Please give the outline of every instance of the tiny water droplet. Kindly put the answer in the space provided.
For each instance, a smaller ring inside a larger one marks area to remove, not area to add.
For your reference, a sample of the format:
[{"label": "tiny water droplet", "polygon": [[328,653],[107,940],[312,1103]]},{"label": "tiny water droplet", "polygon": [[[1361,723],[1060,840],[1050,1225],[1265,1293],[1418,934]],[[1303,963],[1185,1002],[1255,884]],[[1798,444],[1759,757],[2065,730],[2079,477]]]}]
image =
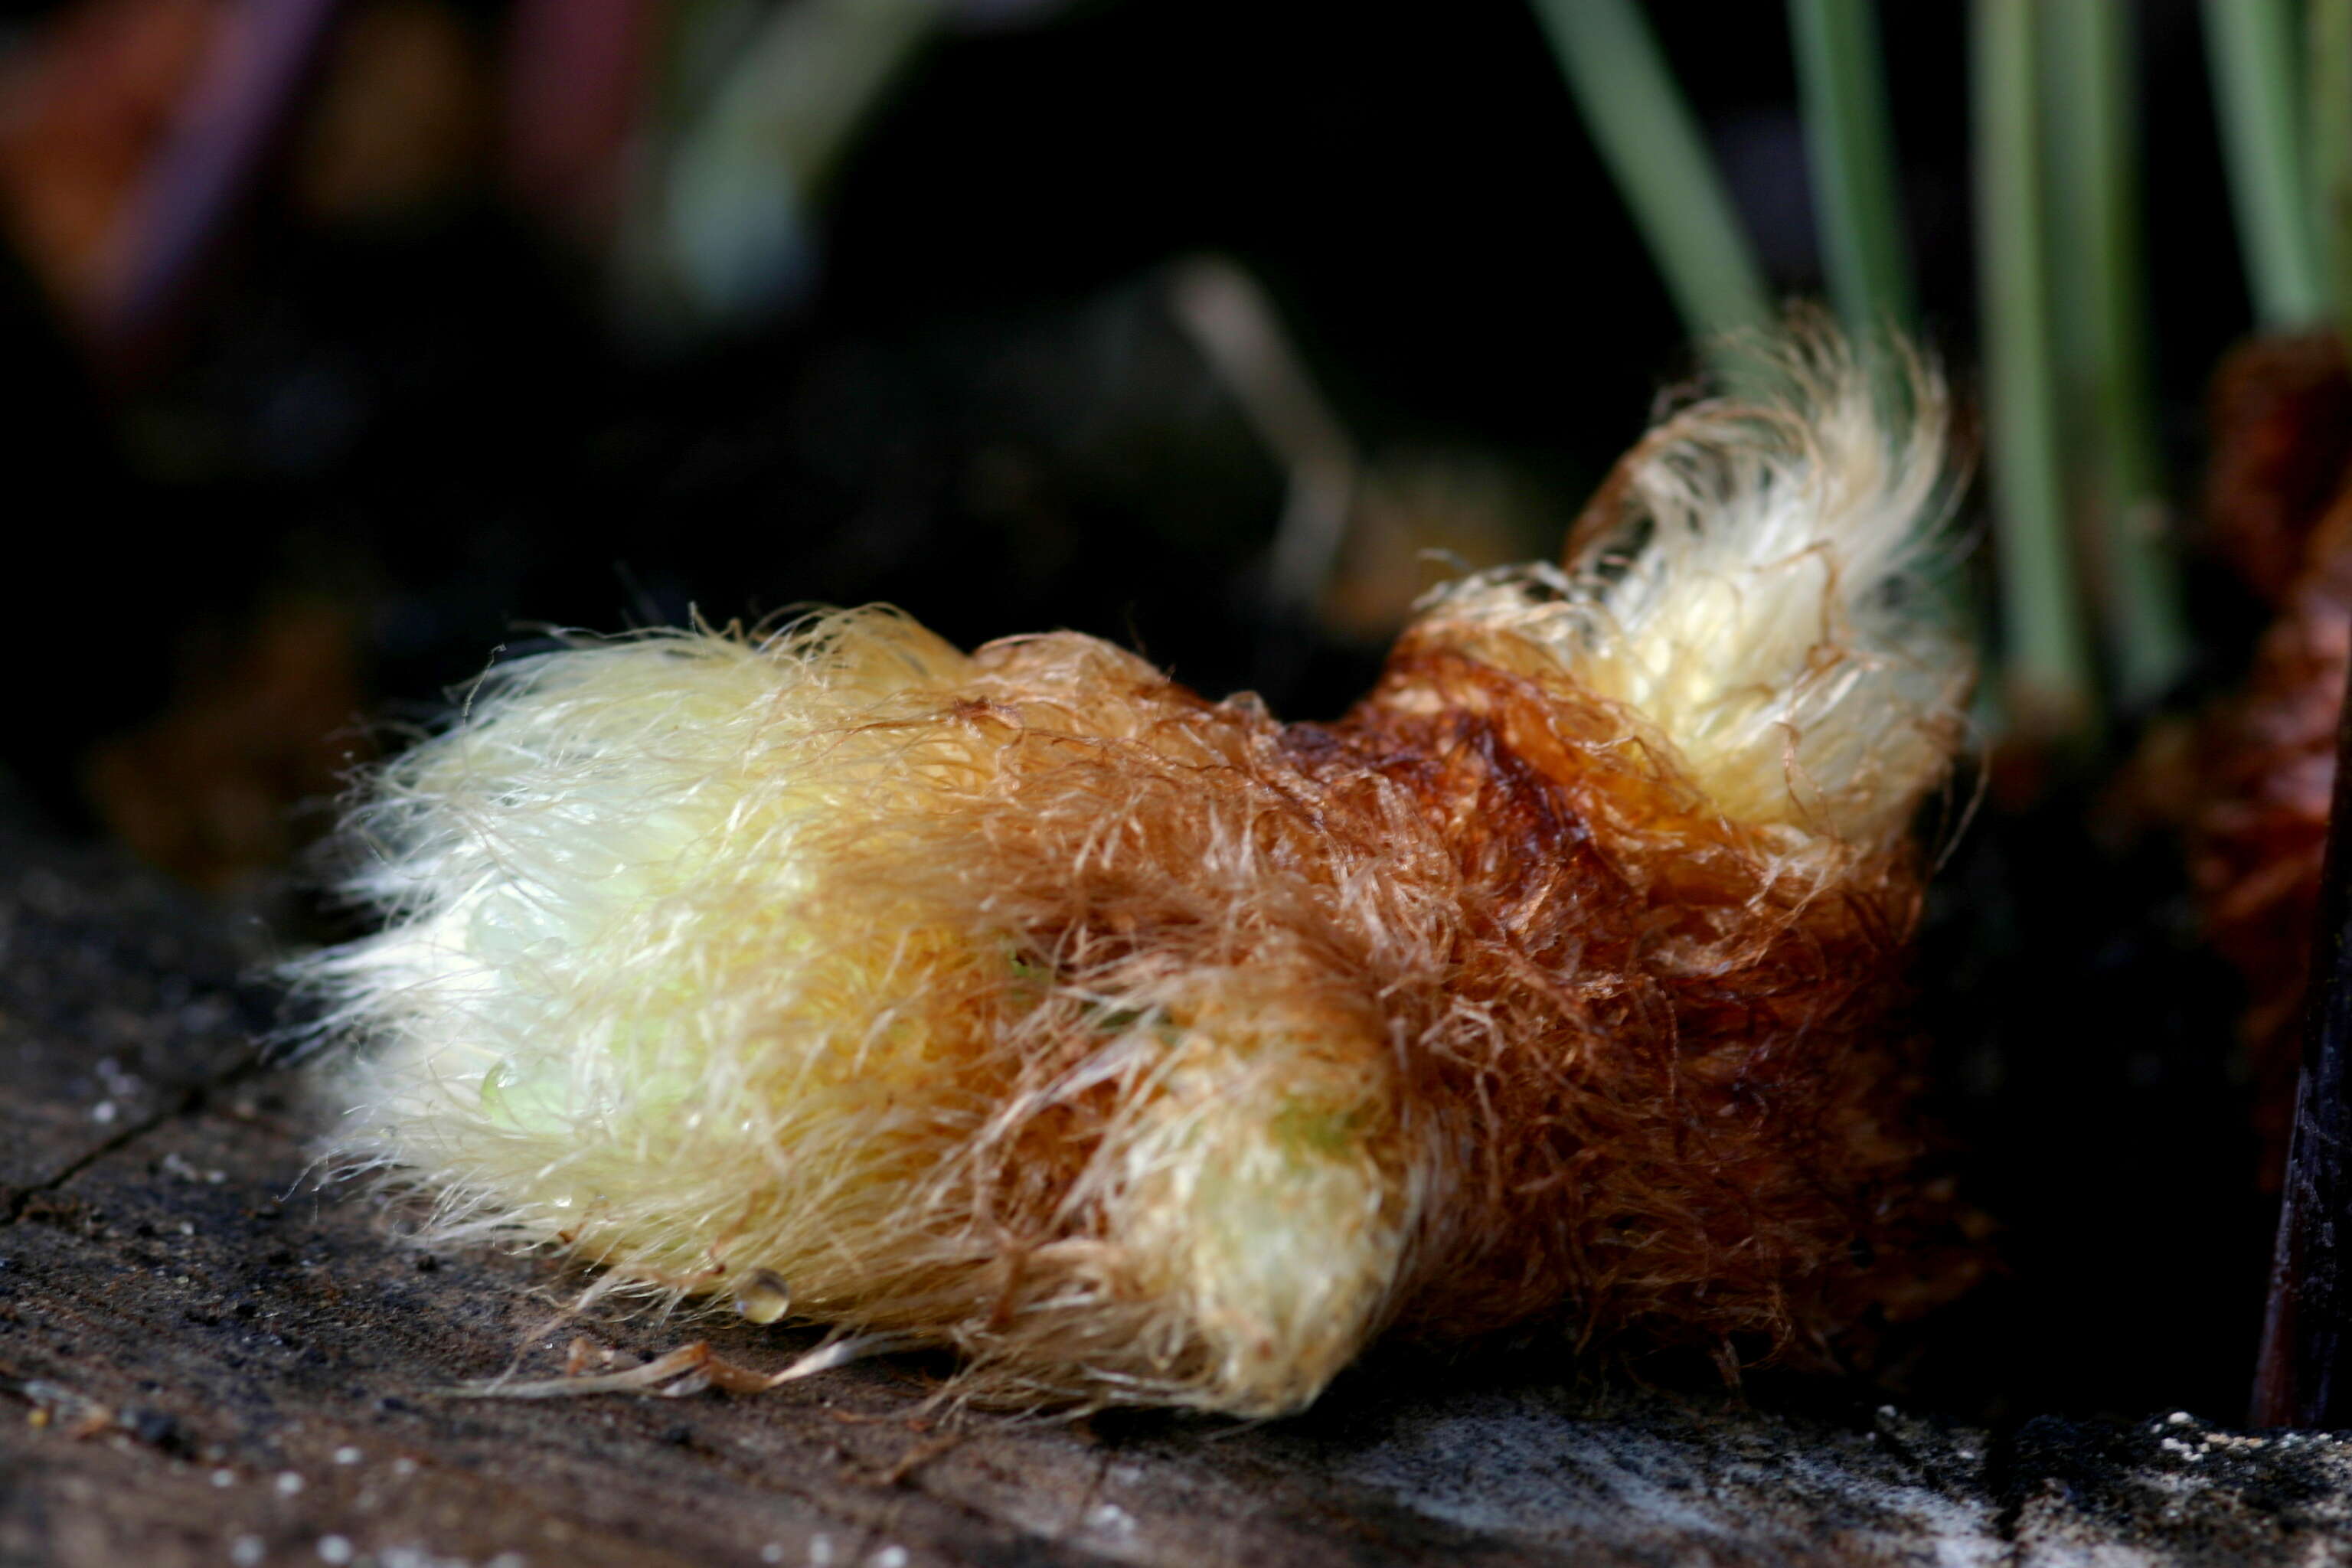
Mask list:
[{"label": "tiny water droplet", "polygon": [[748,1321],[762,1325],[775,1322],[788,1312],[791,1303],[791,1291],[787,1281],[772,1270],[761,1268],[753,1271],[740,1282],[734,1290],[733,1302],[738,1312]]}]

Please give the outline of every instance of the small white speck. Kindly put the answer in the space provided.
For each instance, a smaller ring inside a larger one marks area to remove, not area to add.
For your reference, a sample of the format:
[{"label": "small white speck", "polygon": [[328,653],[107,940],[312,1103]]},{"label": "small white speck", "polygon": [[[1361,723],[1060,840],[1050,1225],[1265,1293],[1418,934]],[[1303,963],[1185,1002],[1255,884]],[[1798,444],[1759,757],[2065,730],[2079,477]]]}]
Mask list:
[{"label": "small white speck", "polygon": [[883,1548],[876,1552],[871,1561],[875,1568],[904,1568],[908,1560],[908,1554],[903,1547],[893,1545]]},{"label": "small white speck", "polygon": [[2174,1426],[2186,1426],[2193,1424],[2193,1417],[2186,1411],[2175,1411],[2166,1417],[2168,1423]]},{"label": "small white speck", "polygon": [[90,1115],[92,1121],[101,1125],[108,1125],[114,1121],[118,1114],[118,1108],[112,1100],[98,1101],[91,1109]]},{"label": "small white speck", "polygon": [[527,1568],[527,1561],[520,1553],[509,1551],[501,1552],[488,1560],[484,1568]]},{"label": "small white speck", "polygon": [[183,1220],[179,1225],[178,1228],[181,1235],[184,1237],[194,1237],[195,1229],[192,1222]]},{"label": "small white speck", "polygon": [[1102,1503],[1089,1510],[1087,1518],[1087,1524],[1096,1531],[1113,1535],[1124,1536],[1132,1532],[1135,1523],[1134,1518],[1124,1510],[1112,1503]]},{"label": "small white speck", "polygon": [[252,1568],[263,1561],[266,1548],[259,1537],[246,1535],[235,1539],[230,1547],[231,1561],[240,1568]]},{"label": "small white speck", "polygon": [[771,1542],[761,1547],[760,1556],[762,1562],[768,1563],[781,1563],[784,1557],[784,1549],[781,1542]]},{"label": "small white speck", "polygon": [[226,1173],[219,1169],[211,1169],[205,1173],[204,1179],[207,1184],[219,1185],[226,1182]]},{"label": "small white speck", "polygon": [[403,1456],[395,1458],[392,1466],[393,1472],[396,1477],[404,1478],[415,1475],[419,1468],[417,1462],[412,1458]]},{"label": "small white speck", "polygon": [[828,1535],[819,1534],[812,1538],[808,1550],[808,1561],[815,1568],[828,1568],[834,1560],[833,1545]]},{"label": "small white speck", "polygon": [[226,1489],[235,1484],[236,1478],[235,1471],[226,1468],[220,1468],[213,1471],[210,1476],[210,1484],[215,1488]]},{"label": "small white speck", "polygon": [[304,1489],[304,1479],[296,1472],[289,1471],[278,1474],[275,1479],[275,1488],[280,1495],[289,1497],[299,1494]]},{"label": "small white speck", "polygon": [[352,1543],[341,1535],[330,1534],[321,1538],[317,1544],[317,1554],[324,1562],[331,1564],[348,1564],[353,1556]]},{"label": "small white speck", "polygon": [[1956,1451],[1956,1457],[1963,1462],[1973,1461],[1979,1457],[1974,1449],[1961,1448]]},{"label": "small white speck", "polygon": [[343,1466],[351,1466],[360,1464],[364,1457],[362,1451],[355,1447],[346,1446],[336,1449],[332,1457],[334,1463]]}]

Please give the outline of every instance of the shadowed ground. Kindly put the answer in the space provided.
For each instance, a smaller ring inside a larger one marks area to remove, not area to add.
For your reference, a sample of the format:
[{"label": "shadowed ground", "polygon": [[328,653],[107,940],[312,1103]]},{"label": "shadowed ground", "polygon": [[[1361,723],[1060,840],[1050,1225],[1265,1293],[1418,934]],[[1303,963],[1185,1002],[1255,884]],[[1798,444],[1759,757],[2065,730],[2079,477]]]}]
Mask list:
[{"label": "shadowed ground", "polygon": [[171,893],[107,859],[68,858],[22,838],[0,838],[0,1563],[603,1564],[1250,1563],[1958,1563],[2352,1562],[2352,1446],[2321,1436],[2251,1439],[2165,1415],[2130,1426],[2035,1419],[1994,1435],[1882,1408],[1839,1416],[1515,1379],[1504,1356],[1460,1372],[1383,1361],[1348,1378],[1307,1418],[1254,1427],[1150,1416],[1024,1426],[927,1410],[939,1366],[917,1358],[867,1363],[755,1397],[604,1398],[551,1403],[449,1401],[430,1391],[520,1363],[534,1376],[557,1372],[574,1332],[630,1363],[702,1335],[740,1363],[777,1367],[814,1336],[730,1321],[549,1323],[575,1279],[547,1260],[413,1250],[364,1194],[315,1186],[307,1171],[319,1123],[289,1077],[257,1065],[256,1037],[275,1023],[273,996],[245,980],[259,947],[227,912]]}]

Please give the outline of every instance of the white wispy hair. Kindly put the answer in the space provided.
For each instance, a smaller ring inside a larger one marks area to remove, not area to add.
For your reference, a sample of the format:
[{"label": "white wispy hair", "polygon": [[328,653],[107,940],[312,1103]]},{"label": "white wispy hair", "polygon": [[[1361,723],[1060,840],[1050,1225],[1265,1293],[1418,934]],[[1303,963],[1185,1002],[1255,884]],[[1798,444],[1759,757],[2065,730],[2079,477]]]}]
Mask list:
[{"label": "white wispy hair", "polygon": [[1574,533],[1567,565],[1500,568],[1436,591],[1427,615],[1475,639],[1495,635],[1545,652],[1579,686],[1635,711],[1671,745],[1682,769],[1729,816],[1877,847],[1908,828],[1923,780],[1948,769],[1974,669],[1947,581],[1955,550],[1948,525],[1962,476],[1952,456],[1949,400],[1942,379],[1918,356],[1891,345],[1866,365],[1837,337],[1812,325],[1782,341],[1766,363],[1770,393],[1700,401],[1658,425],[1623,458]]}]

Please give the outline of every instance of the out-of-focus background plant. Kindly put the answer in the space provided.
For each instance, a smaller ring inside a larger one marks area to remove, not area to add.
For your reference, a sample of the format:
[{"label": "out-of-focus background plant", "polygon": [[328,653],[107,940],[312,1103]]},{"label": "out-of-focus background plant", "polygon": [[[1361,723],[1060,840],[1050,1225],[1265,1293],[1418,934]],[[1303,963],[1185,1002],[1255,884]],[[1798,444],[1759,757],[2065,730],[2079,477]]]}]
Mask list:
[{"label": "out-of-focus background plant", "polygon": [[1819,296],[1864,341],[1908,333],[1945,359],[1981,416],[1965,598],[1991,650],[1981,710],[1989,802],[1940,883],[1920,985],[1959,1179],[2005,1227],[2010,1276],[1916,1347],[1916,1387],[1966,1410],[2128,1408],[2161,1358],[2174,1391],[2234,1405],[2251,1357],[2292,1036],[2352,602],[2352,509],[2335,506],[2352,449],[2352,391],[2333,331],[2352,302],[2352,0],[1479,1],[1441,7],[1220,0],[6,0],[0,9],[0,364],[7,378],[15,721],[0,731],[0,767],[29,809],[277,919],[307,919],[299,858],[343,769],[436,710],[441,693],[546,628],[763,618],[802,603],[895,600],[961,641],[1067,625],[1128,642],[1211,693],[1255,686],[1287,712],[1333,711],[1360,688],[1418,593],[1457,570],[1547,553],[1661,389],[1705,371],[1740,383],[1736,331]]}]

